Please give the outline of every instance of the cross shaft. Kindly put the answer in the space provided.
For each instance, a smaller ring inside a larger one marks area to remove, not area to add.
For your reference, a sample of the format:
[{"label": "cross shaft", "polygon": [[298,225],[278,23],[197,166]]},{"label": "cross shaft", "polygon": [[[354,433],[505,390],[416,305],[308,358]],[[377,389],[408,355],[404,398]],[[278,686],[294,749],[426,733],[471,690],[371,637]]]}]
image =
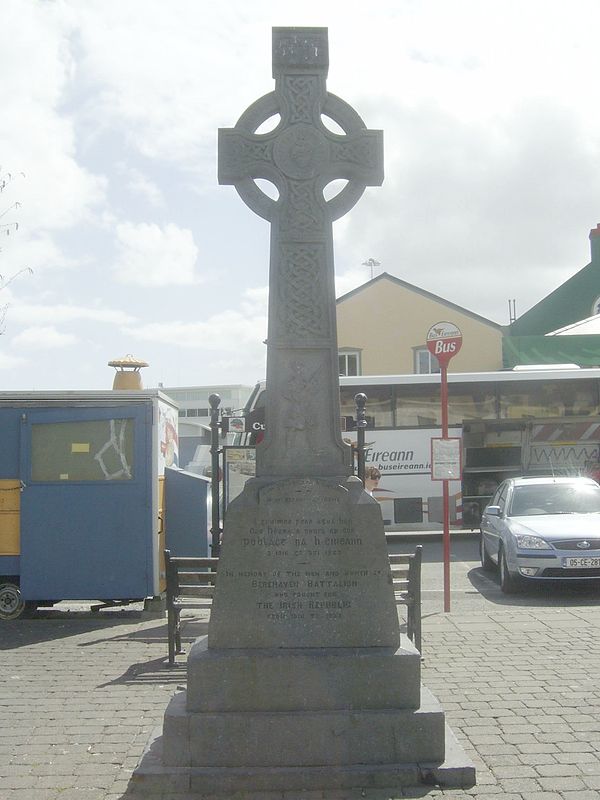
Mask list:
[{"label": "cross shaft", "polygon": [[[382,132],[367,130],[361,118],[348,104],[326,91],[328,63],[327,29],[274,28],[273,33],[273,73],[276,89],[247,108],[234,128],[219,130],[219,183],[234,185],[244,202],[271,224],[267,374],[266,439],[257,449],[257,476],[323,475],[341,476],[349,472],[340,427],[332,223],[356,203],[367,185],[380,185],[383,179]],[[323,194],[324,187],[334,179],[346,179],[347,185],[334,199],[326,201]],[[259,177],[272,182],[280,193],[277,200],[270,199],[254,182]],[[277,113],[281,119],[275,129],[265,134],[255,133],[262,123]],[[333,133],[323,124],[323,115],[334,119],[344,134]]]}]

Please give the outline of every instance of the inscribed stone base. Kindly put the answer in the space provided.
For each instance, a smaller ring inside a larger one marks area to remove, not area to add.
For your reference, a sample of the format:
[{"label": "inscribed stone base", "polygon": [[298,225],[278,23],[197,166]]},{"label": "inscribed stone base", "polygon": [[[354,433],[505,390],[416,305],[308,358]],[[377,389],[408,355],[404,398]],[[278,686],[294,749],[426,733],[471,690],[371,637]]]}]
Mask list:
[{"label": "inscribed stone base", "polygon": [[208,646],[217,649],[347,648],[390,647],[395,650],[399,645],[399,627],[380,505],[364,491],[358,477],[345,478],[298,478],[283,480],[259,478],[246,482],[243,493],[229,506],[219,563],[219,569],[211,611]]}]

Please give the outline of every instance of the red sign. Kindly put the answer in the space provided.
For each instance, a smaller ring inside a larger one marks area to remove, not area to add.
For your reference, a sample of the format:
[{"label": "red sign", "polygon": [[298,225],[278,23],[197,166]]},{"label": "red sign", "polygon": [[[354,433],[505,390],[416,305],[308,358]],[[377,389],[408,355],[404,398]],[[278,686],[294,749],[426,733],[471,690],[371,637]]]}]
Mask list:
[{"label": "red sign", "polygon": [[427,347],[430,353],[435,356],[442,367],[447,366],[450,359],[458,353],[462,345],[462,334],[459,328],[453,323],[443,321],[437,323],[430,328],[427,334],[426,341]]}]

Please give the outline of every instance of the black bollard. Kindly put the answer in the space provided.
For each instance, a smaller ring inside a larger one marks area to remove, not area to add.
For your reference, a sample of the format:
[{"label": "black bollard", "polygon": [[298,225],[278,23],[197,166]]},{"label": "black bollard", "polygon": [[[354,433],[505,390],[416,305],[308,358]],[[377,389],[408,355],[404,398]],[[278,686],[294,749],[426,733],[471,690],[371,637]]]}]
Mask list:
[{"label": "black bollard", "polygon": [[219,444],[219,406],[222,398],[217,394],[212,394],[208,397],[211,411],[210,412],[211,444],[210,452],[211,454],[211,490],[212,506],[211,539],[211,557],[218,558],[220,554],[221,538],[219,492],[219,471],[220,473],[219,460],[220,451]]},{"label": "black bollard", "polygon": [[367,423],[365,415],[365,408],[367,397],[364,393],[357,393],[354,398],[356,406],[357,451],[357,469],[358,475],[364,486],[365,478],[365,460],[364,456],[365,434]]}]

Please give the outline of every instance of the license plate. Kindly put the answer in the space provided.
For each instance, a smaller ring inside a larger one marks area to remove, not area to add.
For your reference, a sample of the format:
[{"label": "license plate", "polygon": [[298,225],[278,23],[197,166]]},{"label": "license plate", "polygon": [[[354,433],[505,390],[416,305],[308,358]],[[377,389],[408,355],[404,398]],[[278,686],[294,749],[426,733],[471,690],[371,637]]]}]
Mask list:
[{"label": "license plate", "polygon": [[564,559],[564,568],[600,568],[600,557],[568,557]]}]

